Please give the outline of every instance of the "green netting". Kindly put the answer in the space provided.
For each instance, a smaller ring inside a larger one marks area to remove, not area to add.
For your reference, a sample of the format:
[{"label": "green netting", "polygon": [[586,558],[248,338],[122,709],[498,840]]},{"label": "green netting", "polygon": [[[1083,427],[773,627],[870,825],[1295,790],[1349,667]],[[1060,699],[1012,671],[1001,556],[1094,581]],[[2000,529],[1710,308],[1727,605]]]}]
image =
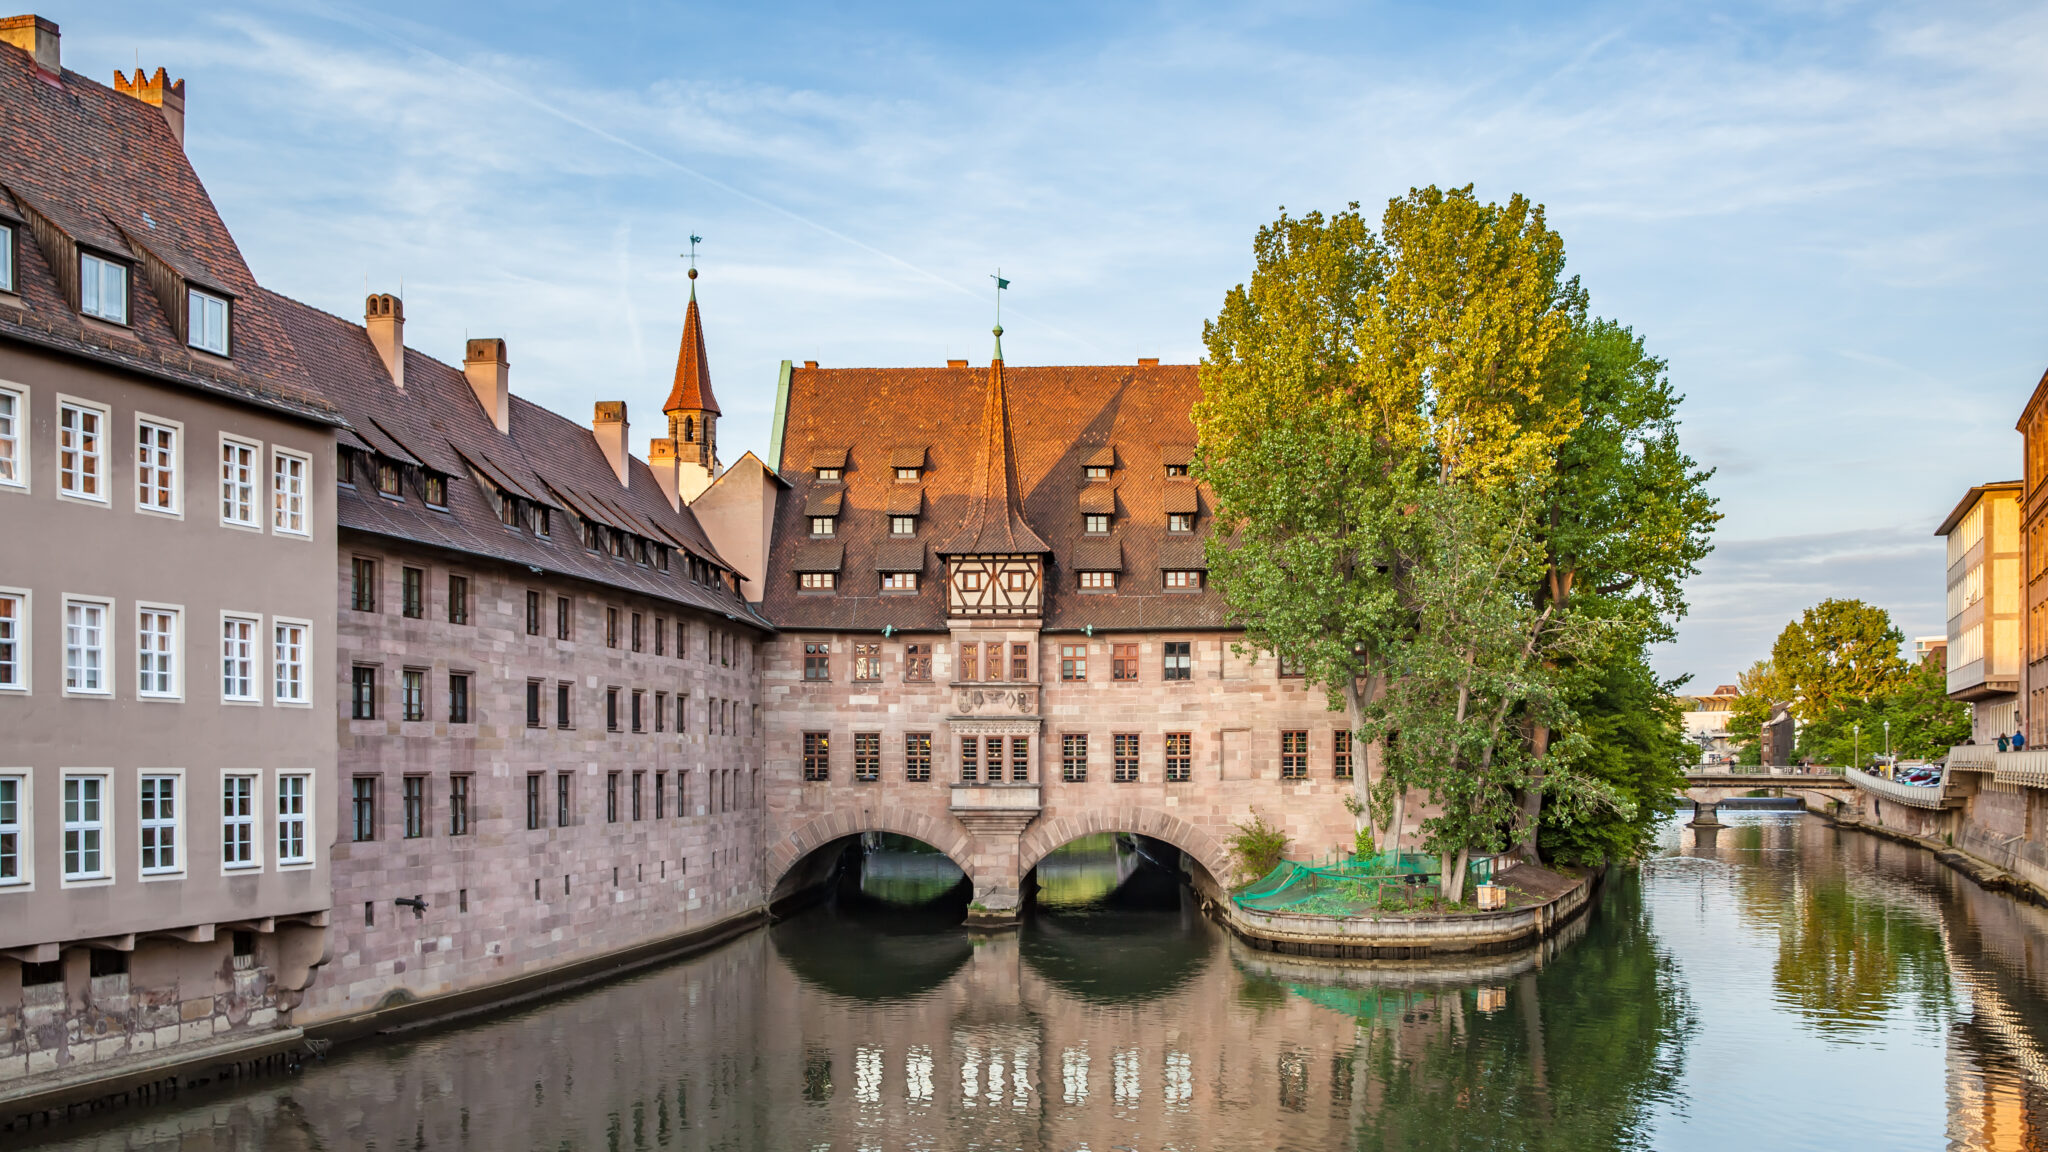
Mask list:
[{"label": "green netting", "polygon": [[[1369,857],[1332,857],[1301,861],[1284,860],[1269,873],[1232,897],[1239,906],[1253,911],[1279,911],[1324,915],[1356,915],[1389,908],[1399,908],[1437,895],[1441,864],[1436,856],[1413,853],[1384,853]],[[1494,861],[1489,857],[1472,860],[1467,870],[1468,885],[1491,882]]]}]

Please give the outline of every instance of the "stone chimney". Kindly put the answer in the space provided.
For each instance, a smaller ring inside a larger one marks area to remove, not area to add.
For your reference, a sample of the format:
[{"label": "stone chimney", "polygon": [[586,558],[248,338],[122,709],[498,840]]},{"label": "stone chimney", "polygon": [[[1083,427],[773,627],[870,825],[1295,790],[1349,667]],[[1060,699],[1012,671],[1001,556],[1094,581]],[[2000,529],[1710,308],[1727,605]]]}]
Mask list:
[{"label": "stone chimney", "polygon": [[386,367],[395,387],[402,391],[404,387],[404,318],[401,298],[388,294],[372,294],[366,300],[365,325],[369,338]]},{"label": "stone chimney", "polygon": [[678,481],[678,463],[677,444],[673,439],[664,437],[649,440],[647,460],[661,494],[670,503],[672,508],[679,510],[682,504]]},{"label": "stone chimney", "polygon": [[182,78],[174,82],[168,79],[165,69],[159,67],[153,76],[146,77],[142,70],[137,68],[132,83],[123,72],[116,70],[113,84],[116,91],[159,108],[174,137],[181,147],[184,143],[185,125],[185,82]]},{"label": "stone chimney", "polygon": [[464,364],[464,373],[482,408],[500,433],[509,433],[509,369],[505,341],[499,337],[468,340]]},{"label": "stone chimney", "polygon": [[0,42],[8,43],[31,54],[40,72],[53,79],[62,79],[59,26],[54,22],[32,14],[25,14],[0,18]]},{"label": "stone chimney", "polygon": [[595,438],[623,487],[629,485],[628,424],[626,402],[598,402],[595,406],[592,429]]}]

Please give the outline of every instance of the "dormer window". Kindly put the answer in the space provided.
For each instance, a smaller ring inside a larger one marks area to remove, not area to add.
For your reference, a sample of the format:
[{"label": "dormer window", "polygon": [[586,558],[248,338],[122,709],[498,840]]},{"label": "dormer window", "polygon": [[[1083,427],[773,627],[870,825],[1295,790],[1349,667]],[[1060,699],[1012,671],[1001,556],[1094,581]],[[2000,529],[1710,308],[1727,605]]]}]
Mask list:
[{"label": "dormer window", "polygon": [[892,572],[884,575],[882,579],[882,590],[886,592],[917,592],[919,574],[915,572]]},{"label": "dormer window", "polygon": [[1104,514],[1085,514],[1084,519],[1084,531],[1090,535],[1105,535],[1109,532],[1111,516]]},{"label": "dormer window", "polygon": [[803,590],[815,592],[830,591],[836,588],[836,573],[830,572],[813,572],[800,574],[800,586]]},{"label": "dormer window", "polygon": [[423,494],[425,502],[432,507],[445,509],[447,503],[446,492],[446,478],[438,474],[428,473],[423,480]]},{"label": "dormer window", "polygon": [[337,452],[336,462],[338,483],[351,488],[355,488],[355,454],[345,448]]},{"label": "dormer window", "polygon": [[18,291],[15,268],[16,231],[12,226],[0,223],[0,292],[14,293]]},{"label": "dormer window", "polygon": [[891,534],[897,536],[910,536],[915,534],[916,519],[912,516],[892,516],[890,520]]},{"label": "dormer window", "polygon": [[835,467],[821,467],[816,470],[816,479],[820,481],[840,481],[842,469]]},{"label": "dormer window", "polygon": [[401,483],[402,475],[400,467],[394,462],[380,457],[377,461],[377,488],[381,495],[398,499],[402,499]]},{"label": "dormer window", "polygon": [[501,521],[505,526],[516,529],[520,520],[517,498],[507,493],[500,493],[500,507]]},{"label": "dormer window", "polygon": [[1168,531],[1181,534],[1190,533],[1194,530],[1194,515],[1189,513],[1173,513],[1168,515]]},{"label": "dormer window", "polygon": [[1164,586],[1171,591],[1199,591],[1202,586],[1202,572],[1198,570],[1165,570],[1164,575]]},{"label": "dormer window", "polygon": [[1108,466],[1090,465],[1083,470],[1086,480],[1109,480],[1111,470]]},{"label": "dormer window", "polygon": [[536,505],[533,510],[532,529],[537,536],[545,537],[550,534],[551,518],[550,510],[546,507]]},{"label": "dormer window", "polygon": [[920,478],[921,470],[916,467],[897,467],[895,471],[896,480],[914,482]]},{"label": "dormer window", "polygon": [[810,534],[815,537],[830,537],[835,535],[835,528],[836,518],[827,516],[815,516],[810,518]]},{"label": "dormer window", "polygon": [[1079,573],[1080,587],[1083,591],[1099,592],[1115,590],[1116,573],[1111,571],[1084,571]]},{"label": "dormer window", "polygon": [[192,347],[221,356],[229,355],[229,303],[225,299],[197,289],[188,289],[188,344]]},{"label": "dormer window", "polygon": [[1165,475],[1169,478],[1185,477],[1189,475],[1187,464],[1167,464],[1165,467]]},{"label": "dormer window", "polygon": [[80,254],[80,309],[84,313],[112,323],[126,325],[129,317],[128,267],[86,252]]}]

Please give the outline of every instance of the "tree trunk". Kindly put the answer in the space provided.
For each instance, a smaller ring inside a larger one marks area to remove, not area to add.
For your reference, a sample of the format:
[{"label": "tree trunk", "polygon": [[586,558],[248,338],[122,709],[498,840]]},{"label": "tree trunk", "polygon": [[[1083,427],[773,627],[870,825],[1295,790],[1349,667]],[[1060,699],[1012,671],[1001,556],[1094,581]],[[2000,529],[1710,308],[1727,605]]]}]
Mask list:
[{"label": "tree trunk", "polygon": [[1542,864],[1539,849],[1540,823],[1543,798],[1543,765],[1550,737],[1550,728],[1544,725],[1537,725],[1531,731],[1531,745],[1534,759],[1529,786],[1521,790],[1518,799],[1519,814],[1516,820],[1518,831],[1515,855],[1533,864]]},{"label": "tree trunk", "polygon": [[1400,851],[1400,841],[1402,834],[1407,791],[1404,787],[1396,792],[1392,808],[1392,814],[1387,851],[1396,854]]},{"label": "tree trunk", "polygon": [[1469,847],[1462,846],[1453,854],[1445,854],[1444,858],[1446,870],[1443,888],[1446,902],[1453,904],[1461,903],[1463,899],[1467,867],[1469,863]]}]

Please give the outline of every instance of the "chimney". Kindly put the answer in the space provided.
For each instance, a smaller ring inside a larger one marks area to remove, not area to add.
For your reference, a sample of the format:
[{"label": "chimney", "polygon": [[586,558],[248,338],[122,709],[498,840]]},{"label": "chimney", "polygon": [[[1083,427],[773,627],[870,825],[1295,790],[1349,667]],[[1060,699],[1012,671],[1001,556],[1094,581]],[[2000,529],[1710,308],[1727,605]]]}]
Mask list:
[{"label": "chimney", "polygon": [[1160,363],[1159,358],[1155,357],[1149,358],[1138,358],[1137,363],[1138,367],[1157,367]]},{"label": "chimney", "polygon": [[806,369],[815,369],[819,367],[819,362],[815,360],[807,360],[803,362]]},{"label": "chimney", "polygon": [[404,318],[401,298],[388,294],[372,294],[366,300],[365,327],[395,386],[402,391],[404,387]]},{"label": "chimney", "polygon": [[682,503],[677,477],[678,467],[677,445],[673,439],[666,437],[651,439],[648,446],[647,462],[661,493],[673,508],[679,510]]},{"label": "chimney", "polygon": [[965,359],[948,359],[946,363],[948,368],[965,368],[969,366],[969,362]]},{"label": "chimney", "polygon": [[182,147],[184,143],[185,117],[185,81],[181,79],[174,82],[170,81],[164,68],[159,67],[153,76],[147,76],[138,67],[132,83],[120,69],[115,72],[114,85],[116,91],[159,108],[178,144]]},{"label": "chimney", "polygon": [[593,421],[593,435],[623,487],[629,484],[628,425],[626,403],[621,402],[598,402],[595,406]]},{"label": "chimney", "polygon": [[31,14],[0,18],[0,42],[11,44],[32,55],[39,71],[54,79],[61,79],[60,35],[58,25],[50,20]]},{"label": "chimney", "polygon": [[505,341],[499,337],[468,340],[464,364],[464,373],[485,413],[500,433],[509,433],[509,369]]}]

